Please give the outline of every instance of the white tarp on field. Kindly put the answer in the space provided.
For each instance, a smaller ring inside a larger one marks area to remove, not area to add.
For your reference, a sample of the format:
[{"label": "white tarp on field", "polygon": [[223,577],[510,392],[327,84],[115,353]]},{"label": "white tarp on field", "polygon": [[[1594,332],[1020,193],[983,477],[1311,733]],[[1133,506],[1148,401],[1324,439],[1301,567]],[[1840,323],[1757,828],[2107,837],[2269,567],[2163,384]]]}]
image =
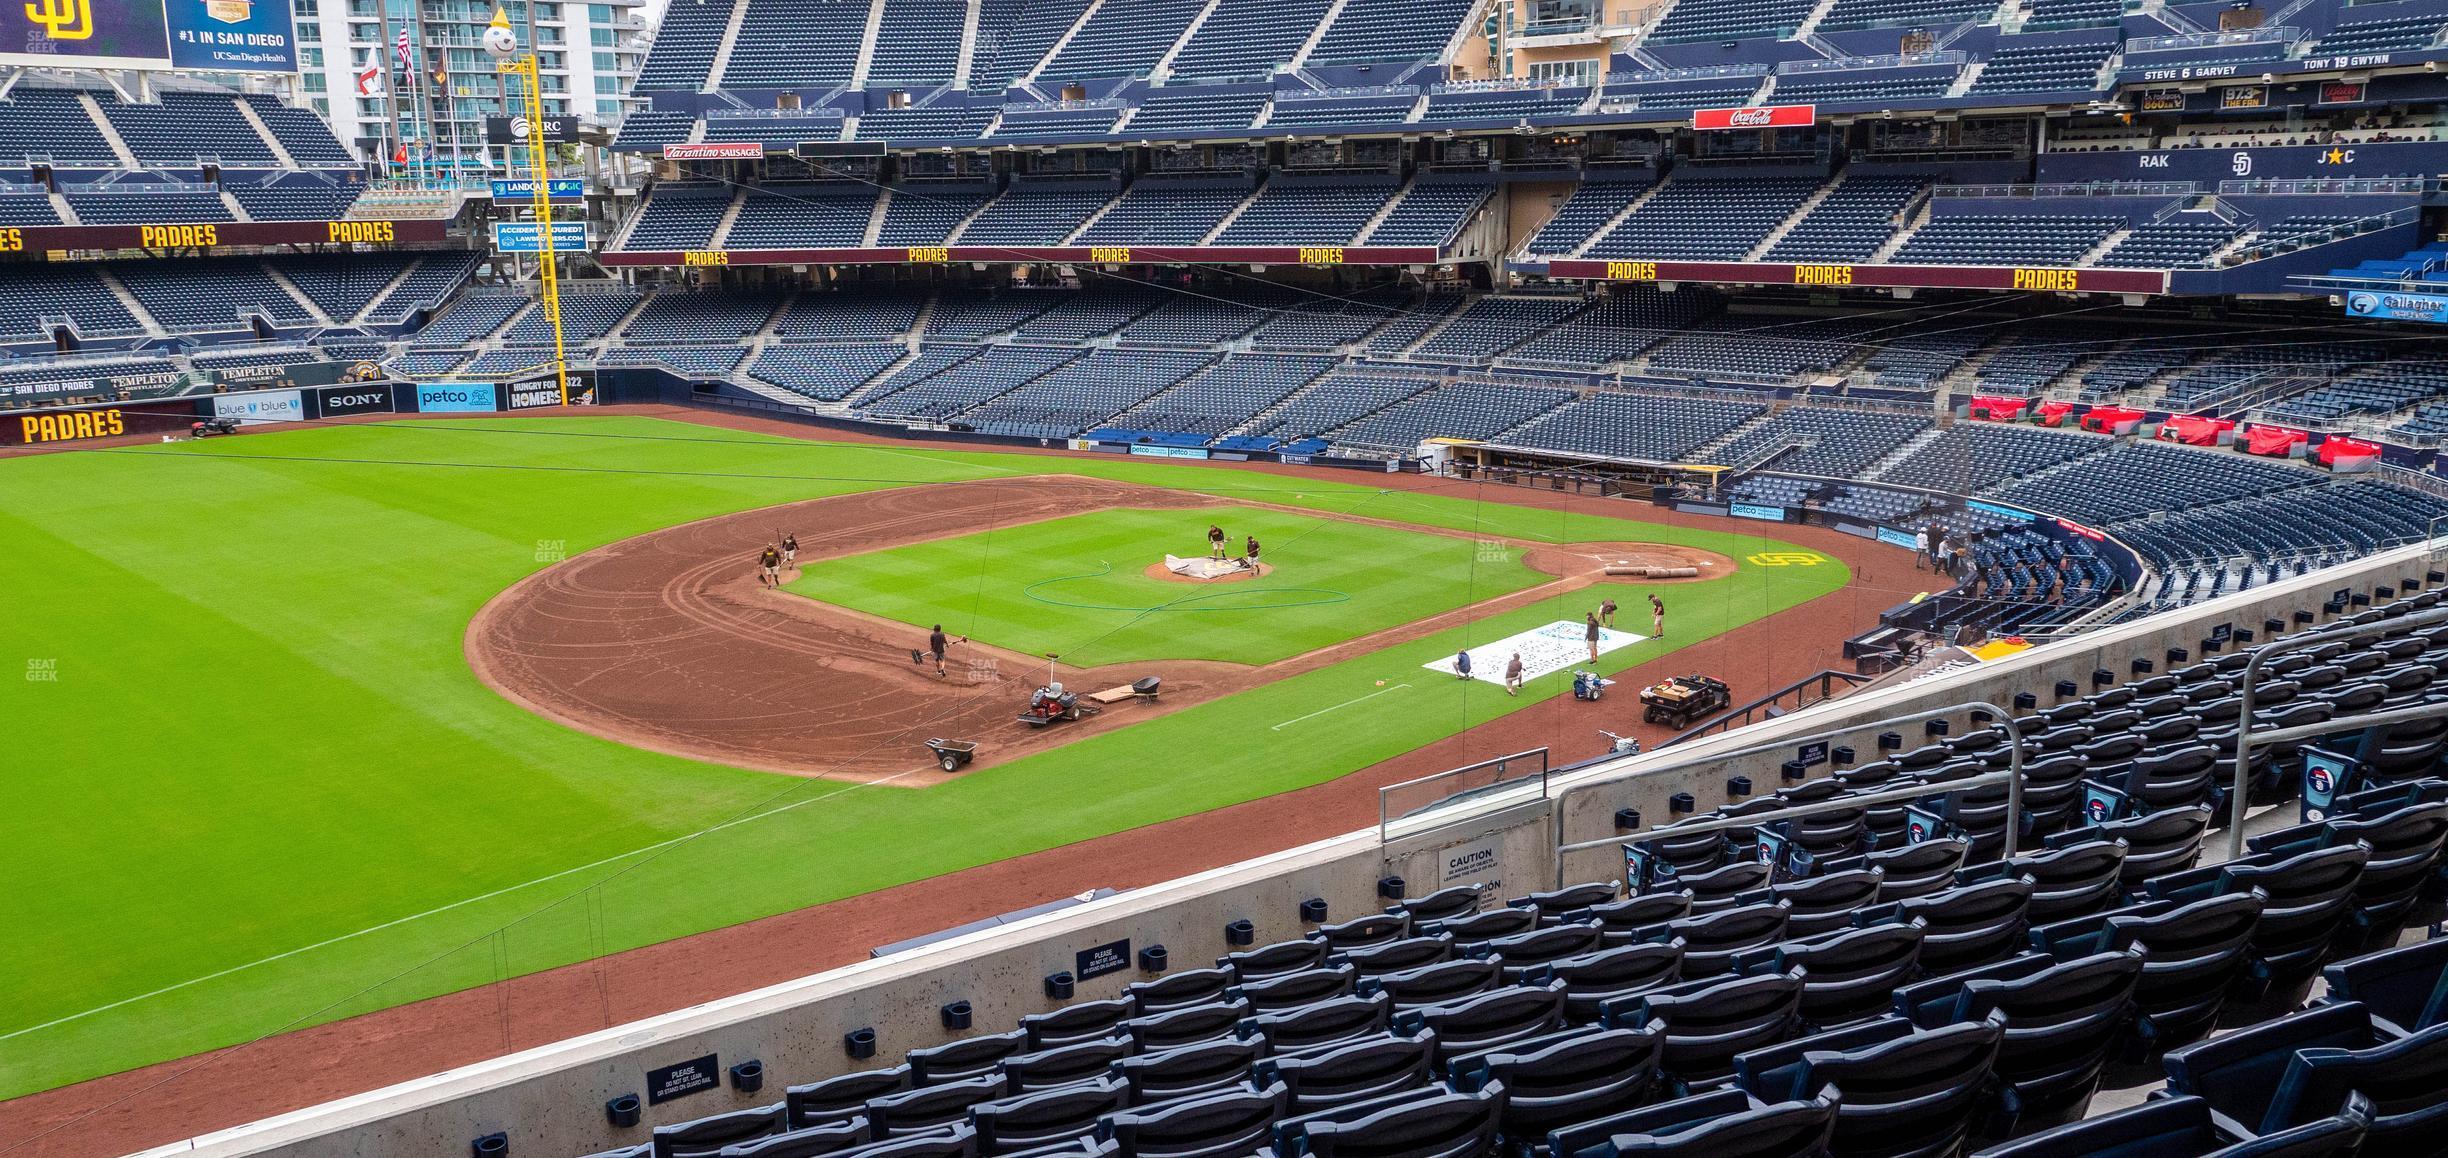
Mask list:
[{"label": "white tarp on field", "polygon": [[1165,557],[1166,566],[1173,573],[1196,579],[1210,579],[1247,572],[1251,565],[1239,558],[1214,559],[1205,557],[1193,558],[1182,558],[1168,553]]},{"label": "white tarp on field", "polygon": [[[1511,655],[1520,653],[1526,680],[1588,664],[1589,655],[1585,622],[1559,621],[1470,648],[1473,679],[1502,685]],[[1601,655],[1646,640],[1646,636],[1610,628],[1601,628],[1598,649]],[[1456,656],[1448,655],[1422,666],[1449,676],[1455,675]]]}]

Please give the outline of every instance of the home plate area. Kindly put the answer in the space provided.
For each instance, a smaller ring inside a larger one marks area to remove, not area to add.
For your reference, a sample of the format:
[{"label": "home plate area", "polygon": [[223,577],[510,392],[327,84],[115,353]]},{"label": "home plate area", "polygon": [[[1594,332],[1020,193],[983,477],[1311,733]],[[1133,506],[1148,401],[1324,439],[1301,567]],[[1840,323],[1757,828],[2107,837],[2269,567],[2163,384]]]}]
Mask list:
[{"label": "home plate area", "polygon": [[[1587,663],[1589,656],[1585,622],[1558,621],[1470,648],[1473,679],[1501,685],[1511,656],[1517,651],[1522,656],[1525,681]],[[1600,655],[1644,641],[1647,636],[1601,627],[1597,647]],[[1422,666],[1449,676],[1456,675],[1455,657],[1447,656]]]}]

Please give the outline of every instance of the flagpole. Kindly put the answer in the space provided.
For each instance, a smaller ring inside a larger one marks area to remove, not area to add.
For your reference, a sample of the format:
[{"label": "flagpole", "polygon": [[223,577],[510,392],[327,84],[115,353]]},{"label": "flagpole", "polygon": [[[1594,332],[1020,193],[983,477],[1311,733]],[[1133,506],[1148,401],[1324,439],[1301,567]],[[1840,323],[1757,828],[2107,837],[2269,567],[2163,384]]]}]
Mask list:
[{"label": "flagpole", "polygon": [[380,22],[379,35],[372,63],[378,70],[383,82],[381,98],[389,115],[389,138],[383,160],[384,172],[396,176],[396,159],[405,145],[396,86],[390,83],[394,70],[392,58],[395,52],[388,23],[388,2],[377,5]]},{"label": "flagpole", "polygon": [[[412,0],[416,29],[416,43],[413,64],[418,85],[419,107],[426,119],[422,144],[429,164],[438,157],[436,143],[439,131],[439,123],[430,104],[424,72],[429,47],[425,14],[424,0]],[[456,174],[452,174],[454,188],[456,183]]]}]

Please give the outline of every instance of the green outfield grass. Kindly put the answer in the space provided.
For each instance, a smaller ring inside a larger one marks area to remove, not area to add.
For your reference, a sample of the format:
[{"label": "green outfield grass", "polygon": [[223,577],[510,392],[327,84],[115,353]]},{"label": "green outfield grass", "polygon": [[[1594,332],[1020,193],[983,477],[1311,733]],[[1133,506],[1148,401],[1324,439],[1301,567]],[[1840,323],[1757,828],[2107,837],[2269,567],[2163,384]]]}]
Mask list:
[{"label": "green outfield grass", "polygon": [[[1247,506],[1219,506],[1184,510],[1114,509],[845,557],[810,565],[788,591],[925,628],[939,621],[952,634],[1036,656],[1058,651],[1067,662],[1084,667],[1151,659],[1207,659],[1262,665],[1534,585],[1548,578],[1522,564],[1519,549],[1482,555],[1476,540]],[[1205,555],[1203,535],[1210,523],[1228,528],[1236,556],[1243,536],[1256,535],[1273,573],[1258,579],[1194,584],[1148,577],[1144,569],[1167,553]]]},{"label": "green outfield grass", "polygon": [[[8,1097],[1317,783],[1564,691],[1560,676],[1538,682],[1519,700],[1418,670],[1454,647],[1578,613],[1548,601],[915,792],[783,778],[628,749],[531,716],[477,683],[461,654],[465,626],[484,601],[552,559],[685,521],[789,501],[915,483],[1062,472],[1198,490],[1221,502],[1266,502],[1535,541],[1668,540],[1741,556],[1786,546],[1758,536],[1676,529],[1476,501],[1472,487],[1437,496],[1212,466],[813,443],[631,417],[377,424],[0,460],[0,583],[12,607],[0,620],[9,807],[0,808],[0,979],[0,1097]],[[1677,589],[1675,635],[1608,655],[1609,671],[1841,587],[1846,572],[1830,565],[1754,569]],[[1202,752],[1197,776],[1181,775],[1180,753]]]}]

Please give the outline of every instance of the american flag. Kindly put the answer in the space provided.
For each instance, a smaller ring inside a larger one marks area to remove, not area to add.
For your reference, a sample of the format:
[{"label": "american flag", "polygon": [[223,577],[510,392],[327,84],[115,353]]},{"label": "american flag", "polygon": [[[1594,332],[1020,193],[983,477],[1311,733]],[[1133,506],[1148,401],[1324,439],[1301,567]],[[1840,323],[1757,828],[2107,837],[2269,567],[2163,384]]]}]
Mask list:
[{"label": "american flag", "polygon": [[410,31],[404,24],[398,34],[395,47],[395,54],[398,66],[404,70],[410,68],[412,40]]}]

